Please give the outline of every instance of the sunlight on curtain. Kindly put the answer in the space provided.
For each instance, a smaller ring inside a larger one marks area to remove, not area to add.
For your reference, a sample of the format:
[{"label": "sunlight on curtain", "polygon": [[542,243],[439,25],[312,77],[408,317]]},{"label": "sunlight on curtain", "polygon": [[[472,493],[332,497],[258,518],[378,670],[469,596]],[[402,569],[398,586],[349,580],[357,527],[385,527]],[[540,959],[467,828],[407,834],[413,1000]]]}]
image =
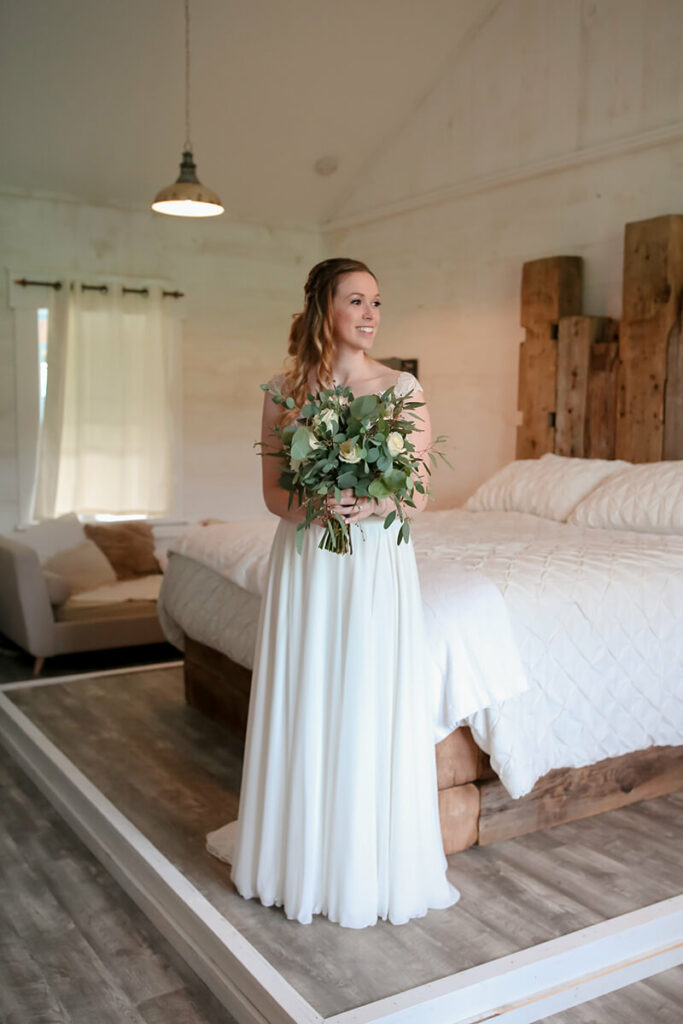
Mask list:
[{"label": "sunlight on curtain", "polygon": [[50,334],[48,356],[49,370],[44,426],[45,440],[40,449],[52,450],[57,464],[50,467],[41,464],[35,512],[39,518],[68,512],[155,515],[168,514],[172,504],[170,462],[171,413],[169,395],[169,349],[173,322],[165,312],[160,288],[149,288],[149,296],[122,294],[121,288],[112,286],[107,294],[91,291],[82,292],[77,284],[69,293],[68,310],[62,333]]}]

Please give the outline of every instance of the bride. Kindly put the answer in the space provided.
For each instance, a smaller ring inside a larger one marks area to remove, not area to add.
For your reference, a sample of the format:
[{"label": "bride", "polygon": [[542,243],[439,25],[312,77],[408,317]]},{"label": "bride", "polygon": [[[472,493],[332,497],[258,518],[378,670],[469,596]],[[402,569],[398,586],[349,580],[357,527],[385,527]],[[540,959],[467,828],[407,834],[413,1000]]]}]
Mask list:
[{"label": "bride", "polygon": [[[340,555],[317,548],[323,528],[315,522],[305,533],[302,554],[295,547],[296,526],[305,517],[279,485],[279,459],[263,457],[263,493],[268,509],[278,517],[259,620],[248,717],[238,820],[207,836],[208,850],[232,864],[231,879],[240,895],[283,908],[286,917],[308,924],[317,913],[348,928],[363,928],[383,919],[397,925],[458,902],[459,892],[448,880],[439,819],[432,703],[427,678],[422,602],[412,542],[397,545],[398,519],[383,529],[392,499],[355,498],[351,491],[343,491],[340,505],[330,495],[328,505],[345,517],[354,533],[352,554]],[[295,316],[290,330],[288,370],[272,380],[295,400],[294,419],[308,392],[335,385],[349,386],[355,396],[381,392],[393,385],[399,395],[423,390],[412,374],[397,374],[369,356],[381,321],[378,282],[365,263],[337,257],[313,266],[305,283],[303,311]],[[284,410],[265,393],[262,424],[262,452],[275,451],[273,429]],[[411,437],[417,451],[426,452],[432,440],[427,405],[422,406]],[[419,512],[428,498],[413,492]]]}]

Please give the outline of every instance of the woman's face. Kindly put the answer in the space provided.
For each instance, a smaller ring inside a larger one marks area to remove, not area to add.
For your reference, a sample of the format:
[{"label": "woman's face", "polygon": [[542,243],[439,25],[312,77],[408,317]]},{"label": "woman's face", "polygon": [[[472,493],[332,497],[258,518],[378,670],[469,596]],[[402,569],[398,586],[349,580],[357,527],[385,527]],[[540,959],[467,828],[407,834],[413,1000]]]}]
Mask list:
[{"label": "woman's face", "polygon": [[332,304],[333,333],[337,346],[347,346],[355,349],[370,350],[380,322],[380,299],[375,278],[367,271],[355,271],[343,275],[338,281]]}]

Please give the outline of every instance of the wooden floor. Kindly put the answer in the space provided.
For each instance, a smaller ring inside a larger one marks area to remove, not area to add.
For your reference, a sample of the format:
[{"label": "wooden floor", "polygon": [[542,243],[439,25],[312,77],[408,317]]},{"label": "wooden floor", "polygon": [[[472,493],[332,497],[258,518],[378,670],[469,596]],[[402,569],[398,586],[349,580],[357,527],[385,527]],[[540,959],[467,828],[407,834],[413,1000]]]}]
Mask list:
[{"label": "wooden floor", "polygon": [[[343,929],[320,916],[308,927],[287,920],[281,910],[243,899],[231,887],[228,869],[204,852],[204,833],[236,817],[242,759],[223,730],[183,704],[181,669],[167,668],[4,692],[196,886],[324,1017],[490,960],[675,895],[683,891],[683,794],[666,797],[489,847],[474,848],[449,857],[449,876],[462,892],[460,903],[397,928],[383,921],[362,931]],[[680,1021],[683,1002],[683,969],[679,968],[551,1018],[557,1024],[579,1024],[590,1021]],[[617,1017],[599,1016],[601,1005],[619,1008]],[[640,1017],[626,1013],[631,1003],[640,1007]]]},{"label": "wooden floor", "polygon": [[162,1024],[225,1024],[234,1020],[201,983],[52,808],[48,802],[0,746],[0,1019],[7,1024]]}]

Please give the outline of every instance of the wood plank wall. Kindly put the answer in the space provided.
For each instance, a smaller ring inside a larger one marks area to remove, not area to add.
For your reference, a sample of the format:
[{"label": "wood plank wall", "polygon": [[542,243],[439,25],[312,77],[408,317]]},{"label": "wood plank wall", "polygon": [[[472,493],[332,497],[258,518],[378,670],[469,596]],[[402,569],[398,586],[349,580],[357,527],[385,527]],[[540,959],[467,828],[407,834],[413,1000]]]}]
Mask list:
[{"label": "wood plank wall", "polygon": [[547,452],[570,456],[646,462],[683,458],[683,215],[670,215],[625,225],[623,314],[621,322],[603,316],[581,316],[582,260],[578,257],[556,257],[527,262],[522,269],[521,322],[527,333],[520,347],[518,404],[522,419],[517,431],[516,458],[535,458]]}]

